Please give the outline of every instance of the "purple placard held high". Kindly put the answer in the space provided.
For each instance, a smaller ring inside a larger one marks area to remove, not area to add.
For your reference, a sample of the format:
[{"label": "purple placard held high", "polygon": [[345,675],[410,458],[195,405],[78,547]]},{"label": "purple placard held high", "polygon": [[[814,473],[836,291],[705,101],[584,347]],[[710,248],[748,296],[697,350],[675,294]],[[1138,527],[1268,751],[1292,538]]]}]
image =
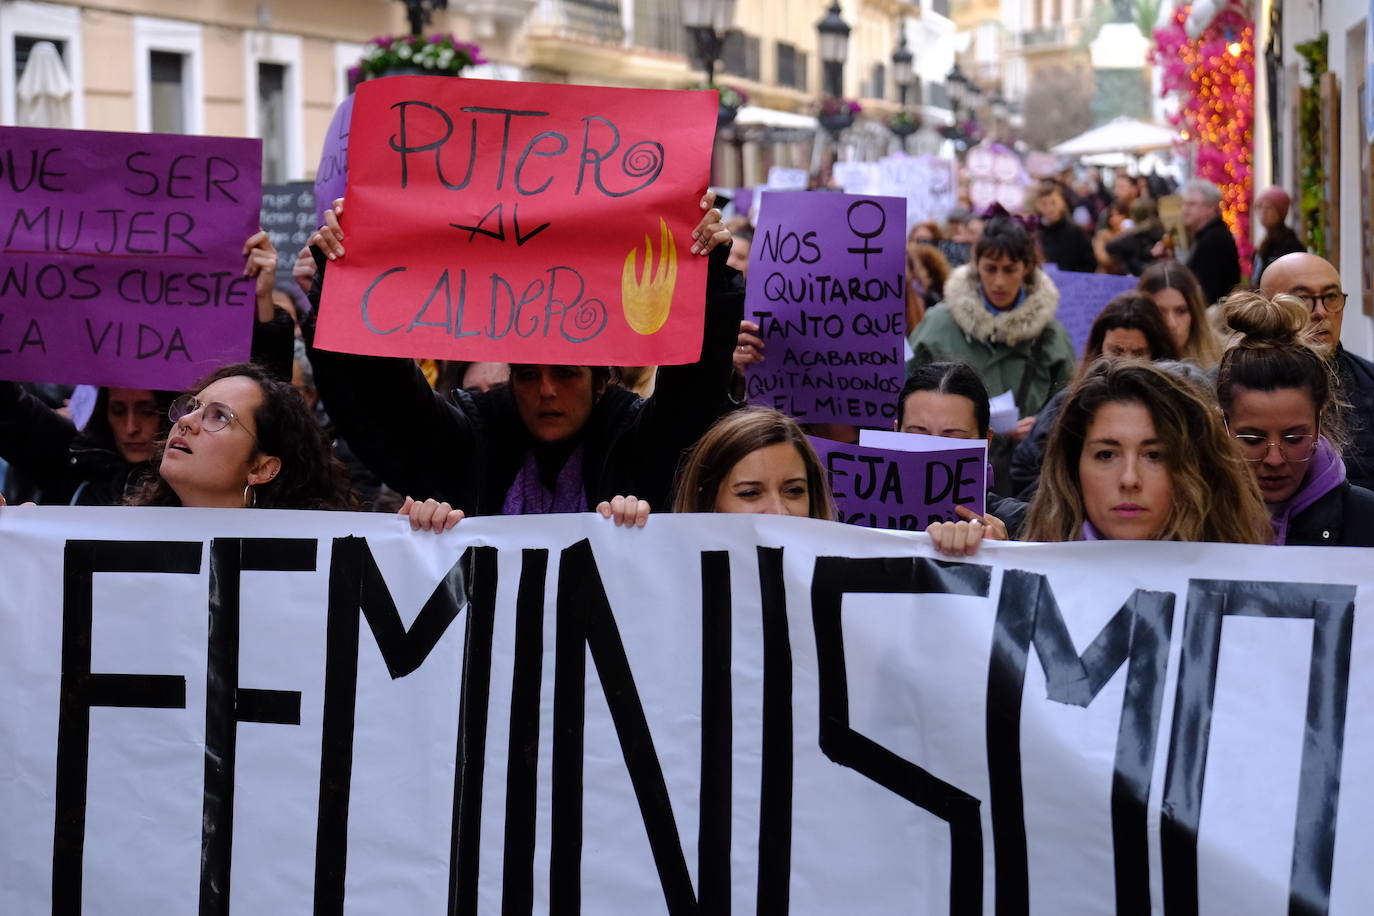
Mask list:
[{"label": "purple placard held high", "polygon": [[355,96],[350,94],[340,104],[336,110],[327,131],[320,160],[317,168],[314,188],[316,227],[322,226],[324,209],[333,205],[334,200],[344,197],[346,188],[348,143],[352,112]]},{"label": "purple placard held high", "polygon": [[1063,271],[1049,264],[1042,269],[1059,290],[1058,320],[1065,326],[1077,356],[1082,357],[1093,323],[1110,300],[1122,292],[1135,289],[1139,279],[1132,276]]},{"label": "purple placard held high", "polygon": [[809,438],[829,476],[839,521],[864,527],[905,530],[923,530],[934,521],[960,521],[954,507],[961,505],[978,514],[985,513],[987,478],[986,448],[980,443],[969,447],[916,452],[850,445],[816,437]]},{"label": "purple placard held high", "polygon": [[749,367],[747,386],[751,402],[775,407],[803,422],[826,422],[890,428],[904,375],[902,344],[905,324],[904,199],[821,192],[764,193],[750,257],[745,315],[759,324],[765,344],[765,362]]},{"label": "purple placard held high", "polygon": [[247,359],[255,308],[255,280],[244,275],[243,243],[259,226],[261,140],[0,127],[0,221],[4,242],[0,271],[0,379],[179,390],[222,364]]}]

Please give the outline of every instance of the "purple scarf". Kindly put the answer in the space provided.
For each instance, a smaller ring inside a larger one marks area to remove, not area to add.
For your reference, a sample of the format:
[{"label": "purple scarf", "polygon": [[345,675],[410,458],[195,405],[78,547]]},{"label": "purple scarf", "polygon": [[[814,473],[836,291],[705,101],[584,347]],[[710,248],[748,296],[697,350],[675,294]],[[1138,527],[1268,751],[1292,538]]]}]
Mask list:
[{"label": "purple scarf", "polygon": [[1089,520],[1085,519],[1082,528],[1082,541],[1097,541],[1104,540]]},{"label": "purple scarf", "polygon": [[501,511],[501,515],[514,515],[586,512],[588,508],[585,494],[582,470],[583,447],[580,443],[571,453],[558,474],[553,492],[543,485],[534,450],[529,451],[522,467],[508,491]]},{"label": "purple scarf", "polygon": [[1270,505],[1271,524],[1274,529],[1274,545],[1284,545],[1290,520],[1346,480],[1346,469],[1343,461],[1325,437],[1320,437],[1316,451],[1310,461],[1307,473],[1299,489],[1287,502]]}]

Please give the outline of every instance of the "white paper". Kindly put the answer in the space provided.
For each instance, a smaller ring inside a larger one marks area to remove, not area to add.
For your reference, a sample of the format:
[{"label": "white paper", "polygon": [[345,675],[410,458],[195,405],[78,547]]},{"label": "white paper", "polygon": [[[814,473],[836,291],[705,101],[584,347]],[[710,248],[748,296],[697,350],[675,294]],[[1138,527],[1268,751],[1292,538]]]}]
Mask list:
[{"label": "white paper", "polygon": [[914,452],[932,452],[981,447],[986,453],[987,444],[986,440],[964,439],[884,430],[860,429],[859,446]]},{"label": "white paper", "polygon": [[773,166],[769,169],[767,181],[767,190],[779,191],[784,190],[806,190],[809,182],[809,172],[805,169],[777,166]]},{"label": "white paper", "polygon": [[1019,411],[1015,402],[1014,393],[1010,390],[990,399],[990,426],[993,431],[1002,434],[1014,431],[1020,419]]}]

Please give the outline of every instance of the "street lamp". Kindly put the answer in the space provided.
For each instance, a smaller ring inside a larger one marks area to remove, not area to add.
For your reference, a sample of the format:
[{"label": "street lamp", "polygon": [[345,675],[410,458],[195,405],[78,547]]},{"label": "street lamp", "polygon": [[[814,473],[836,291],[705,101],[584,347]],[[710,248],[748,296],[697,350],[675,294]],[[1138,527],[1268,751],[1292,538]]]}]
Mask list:
[{"label": "street lamp", "polygon": [[891,58],[894,81],[898,89],[901,106],[906,107],[908,93],[914,82],[913,65],[913,54],[908,48],[906,35],[903,29],[898,46],[894,51]]},{"label": "street lamp", "polygon": [[425,26],[431,21],[433,10],[446,10],[449,0],[402,0],[406,7],[407,15],[412,36],[417,37],[422,36]]},{"label": "street lamp", "polygon": [[692,39],[696,58],[702,62],[707,76],[707,86],[714,85],[714,72],[716,62],[720,57],[726,38],[733,25],[735,10],[735,0],[682,0],[681,7],[682,20]]},{"label": "street lamp", "polygon": [[843,69],[847,58],[849,34],[852,30],[842,17],[838,0],[833,0],[823,19],[818,22],[817,29],[819,36],[819,52],[824,72],[823,89],[826,94],[839,98],[843,96]]}]

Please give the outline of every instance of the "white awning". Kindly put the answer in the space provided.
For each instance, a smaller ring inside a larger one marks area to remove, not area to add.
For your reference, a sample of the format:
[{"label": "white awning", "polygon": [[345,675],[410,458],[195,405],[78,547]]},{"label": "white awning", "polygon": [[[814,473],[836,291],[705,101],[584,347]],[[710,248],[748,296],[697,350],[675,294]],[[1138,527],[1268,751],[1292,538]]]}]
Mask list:
[{"label": "white awning", "polygon": [[813,131],[819,128],[817,119],[811,116],[757,106],[747,105],[739,109],[733,124],[744,126],[756,126]]},{"label": "white awning", "polygon": [[1178,133],[1174,129],[1125,117],[1121,117],[1051,148],[1050,152],[1060,155],[1088,155],[1106,153],[1141,153],[1170,147],[1178,140]]}]

